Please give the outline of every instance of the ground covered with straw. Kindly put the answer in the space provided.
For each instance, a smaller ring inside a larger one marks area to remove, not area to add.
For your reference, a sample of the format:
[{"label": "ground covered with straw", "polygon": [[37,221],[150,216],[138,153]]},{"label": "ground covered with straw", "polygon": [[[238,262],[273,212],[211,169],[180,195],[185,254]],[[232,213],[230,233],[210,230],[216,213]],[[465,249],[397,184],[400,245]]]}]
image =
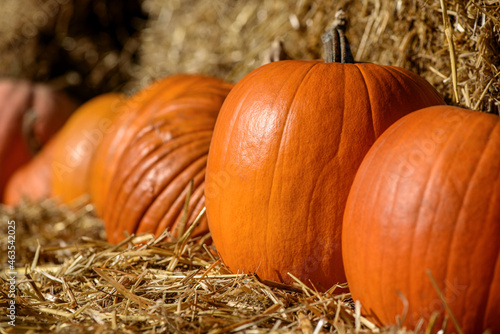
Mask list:
[{"label": "ground covered with straw", "polygon": [[[1,255],[0,332],[9,333],[25,332],[40,333],[173,333],[219,333],[237,331],[252,333],[306,333],[349,332],[355,330],[361,332],[379,332],[379,328],[360,315],[359,305],[354,304],[342,286],[335,286],[325,293],[319,293],[298,281],[291,287],[263,280],[253,274],[231,273],[219,260],[213,247],[207,244],[209,236],[191,238],[189,229],[178,241],[166,242],[148,235],[131,236],[118,245],[112,245],[105,242],[103,223],[93,215],[91,205],[81,204],[71,208],[57,207],[51,200],[38,203],[25,203],[15,209],[1,208],[2,228],[6,228],[4,222],[14,220],[16,224],[16,270],[9,269],[6,253]],[[15,327],[8,325],[9,279],[14,273],[16,282],[16,308]],[[2,237],[0,247],[7,250],[7,238]]]}]

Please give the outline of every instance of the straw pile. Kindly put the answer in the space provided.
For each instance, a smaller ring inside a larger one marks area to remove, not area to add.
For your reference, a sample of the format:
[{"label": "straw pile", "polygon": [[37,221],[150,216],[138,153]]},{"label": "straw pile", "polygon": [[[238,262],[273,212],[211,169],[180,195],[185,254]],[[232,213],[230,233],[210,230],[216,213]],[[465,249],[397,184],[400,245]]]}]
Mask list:
[{"label": "straw pile", "polygon": [[[236,82],[251,70],[267,61],[274,40],[281,40],[287,55],[292,59],[304,59],[321,58],[323,54],[319,37],[333,21],[334,14],[340,7],[345,10],[349,19],[347,35],[350,40],[355,60],[400,66],[416,72],[433,84],[448,102],[479,110],[497,110],[500,102],[500,78],[498,70],[500,63],[500,3],[495,0],[448,0],[442,8],[440,1],[417,0],[369,0],[347,1],[312,0],[290,1],[263,0],[243,1],[219,0],[207,1],[185,0],[144,0],[143,9],[151,16],[142,35],[140,51],[142,66],[135,76],[139,81],[179,72],[201,72]],[[458,103],[454,103],[454,81],[458,97]],[[450,56],[450,46],[454,47],[453,60]],[[443,8],[447,11],[447,18],[443,21]],[[447,38],[447,30],[451,37],[451,44]],[[452,78],[456,71],[456,81]]]},{"label": "straw pile", "polygon": [[[341,286],[335,286],[325,293],[318,293],[298,281],[291,287],[263,280],[252,274],[230,273],[216,256],[214,248],[206,244],[209,236],[190,238],[191,229],[177,241],[169,242],[156,239],[151,235],[131,236],[118,245],[111,245],[104,241],[102,223],[92,215],[89,205],[77,205],[72,208],[57,208],[50,200],[39,203],[25,203],[13,210],[2,207],[0,211],[1,222],[14,219],[16,223],[16,313],[15,328],[8,324],[7,311],[9,282],[5,279],[13,276],[3,252],[0,267],[0,333],[30,332],[35,333],[138,333],[221,333],[235,331],[245,331],[249,333],[307,333],[348,332],[375,333],[379,332],[408,333],[396,326],[382,330],[360,315],[360,304],[353,304],[348,294],[340,294]],[[7,248],[7,239],[3,233],[0,244],[3,250]]]}]

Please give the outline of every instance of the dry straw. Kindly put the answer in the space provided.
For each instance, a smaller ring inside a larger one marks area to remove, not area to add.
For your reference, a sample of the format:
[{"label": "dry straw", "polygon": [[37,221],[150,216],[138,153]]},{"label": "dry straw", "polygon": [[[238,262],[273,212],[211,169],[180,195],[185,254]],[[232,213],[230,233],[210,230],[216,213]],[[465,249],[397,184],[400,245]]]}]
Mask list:
[{"label": "dry straw", "polygon": [[235,82],[267,60],[272,50],[273,41],[281,41],[287,55],[294,59],[322,58],[321,36],[334,20],[334,14],[340,7],[346,11],[349,22],[347,33],[356,60],[400,66],[415,71],[433,84],[449,103],[484,111],[498,112],[500,101],[500,79],[498,75],[500,62],[500,3],[496,0],[449,0],[445,1],[417,0],[359,0],[355,1],[307,0],[294,1],[274,0],[235,1],[229,0],[197,1],[193,0],[144,0],[143,8],[151,16],[142,34],[140,50],[141,65],[134,74],[137,82],[142,85],[154,78],[178,72],[199,72],[217,76]]},{"label": "dry straw", "polygon": [[[8,275],[7,263],[4,255],[0,264],[0,332],[65,333],[215,333],[235,332],[256,333],[380,333],[409,333],[397,326],[381,329],[361,315],[362,304],[352,302],[349,295],[340,293],[344,285],[334,286],[326,293],[319,293],[289,274],[297,283],[289,286],[261,279],[252,273],[231,273],[217,258],[214,247],[201,242],[205,237],[191,238],[189,228],[177,242],[162,241],[150,235],[130,236],[118,245],[111,245],[104,241],[102,222],[93,215],[90,206],[82,203],[70,208],[55,206],[50,200],[39,203],[25,203],[13,210],[1,207],[0,214],[1,223],[14,218],[17,228],[16,327],[12,328],[7,324],[8,282],[4,280]],[[6,249],[7,238],[1,237],[0,247]]]}]

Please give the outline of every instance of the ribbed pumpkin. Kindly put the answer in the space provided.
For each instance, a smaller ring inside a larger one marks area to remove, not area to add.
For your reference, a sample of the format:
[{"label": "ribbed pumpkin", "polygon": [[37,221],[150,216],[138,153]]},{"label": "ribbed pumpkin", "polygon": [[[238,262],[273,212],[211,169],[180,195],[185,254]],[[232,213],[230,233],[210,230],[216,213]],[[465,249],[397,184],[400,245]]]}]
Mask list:
[{"label": "ribbed pumpkin", "polygon": [[216,124],[208,160],[206,180],[206,203],[208,219],[213,241],[225,264],[234,272],[255,272],[263,278],[288,283],[292,282],[289,272],[308,284],[312,283],[320,289],[326,289],[336,283],[345,281],[341,252],[341,231],[343,210],[354,175],[364,156],[375,140],[385,129],[402,116],[422,107],[444,103],[442,99],[426,81],[414,74],[401,68],[363,63],[340,63],[351,58],[348,47],[331,57],[340,44],[348,46],[340,26],[325,36],[327,61],[281,61],[265,65],[253,71],[237,83],[226,99]]},{"label": "ribbed pumpkin", "polygon": [[24,80],[2,79],[0,85],[0,202],[2,199],[6,183],[15,170],[30,160],[35,152],[52,137],[76,108],[76,104],[63,93],[55,91],[45,84],[35,84]]},{"label": "ribbed pumpkin", "polygon": [[[216,118],[223,101],[232,86],[218,79],[197,75],[176,75],[157,82],[132,97],[122,110],[123,117],[118,120],[104,140],[100,147],[94,168],[91,194],[98,213],[104,219],[109,242],[117,243],[124,238],[125,234],[149,232],[158,235],[168,228],[175,234],[175,228],[183,213],[182,209],[188,191],[190,180],[194,181],[188,212],[189,223],[200,212],[204,205],[204,176],[207,154]],[[206,219],[194,233],[207,233]]]},{"label": "ribbed pumpkin", "polygon": [[[444,308],[427,272],[431,274],[465,333],[481,333],[488,328],[495,334],[500,331],[500,117],[454,107],[440,106],[424,109],[406,116],[391,127],[379,138],[365,158],[357,174],[350,193],[345,212],[343,232],[343,252],[348,283],[354,299],[361,301],[363,312],[378,324],[394,324],[397,315],[406,316],[404,324],[412,329],[421,317],[428,320],[433,312],[444,313]],[[403,299],[407,300],[409,309],[403,314]]]},{"label": "ribbed pumpkin", "polygon": [[82,105],[71,117],[54,139],[53,158],[51,165],[52,196],[57,198],[68,204],[80,197],[89,193],[90,177],[90,169],[95,152],[102,139],[109,129],[113,121],[117,117],[119,108],[124,98],[120,93],[107,93],[94,98]]}]

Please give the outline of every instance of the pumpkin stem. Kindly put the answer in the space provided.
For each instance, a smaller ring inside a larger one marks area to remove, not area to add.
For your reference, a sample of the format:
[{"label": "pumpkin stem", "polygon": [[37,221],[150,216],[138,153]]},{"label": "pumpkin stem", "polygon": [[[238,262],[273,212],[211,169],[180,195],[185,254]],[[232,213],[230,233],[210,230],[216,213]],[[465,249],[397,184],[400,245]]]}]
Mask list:
[{"label": "pumpkin stem", "polygon": [[335,15],[335,20],[332,25],[332,26],[326,33],[322,35],[322,40],[325,52],[325,62],[350,63],[354,63],[354,59],[351,52],[349,43],[345,34],[347,19],[344,10],[339,10]]},{"label": "pumpkin stem", "polygon": [[34,128],[37,120],[37,114],[34,109],[30,109],[24,113],[22,120],[22,134],[25,141],[32,156],[36,155],[40,150],[42,146],[36,137]]}]

